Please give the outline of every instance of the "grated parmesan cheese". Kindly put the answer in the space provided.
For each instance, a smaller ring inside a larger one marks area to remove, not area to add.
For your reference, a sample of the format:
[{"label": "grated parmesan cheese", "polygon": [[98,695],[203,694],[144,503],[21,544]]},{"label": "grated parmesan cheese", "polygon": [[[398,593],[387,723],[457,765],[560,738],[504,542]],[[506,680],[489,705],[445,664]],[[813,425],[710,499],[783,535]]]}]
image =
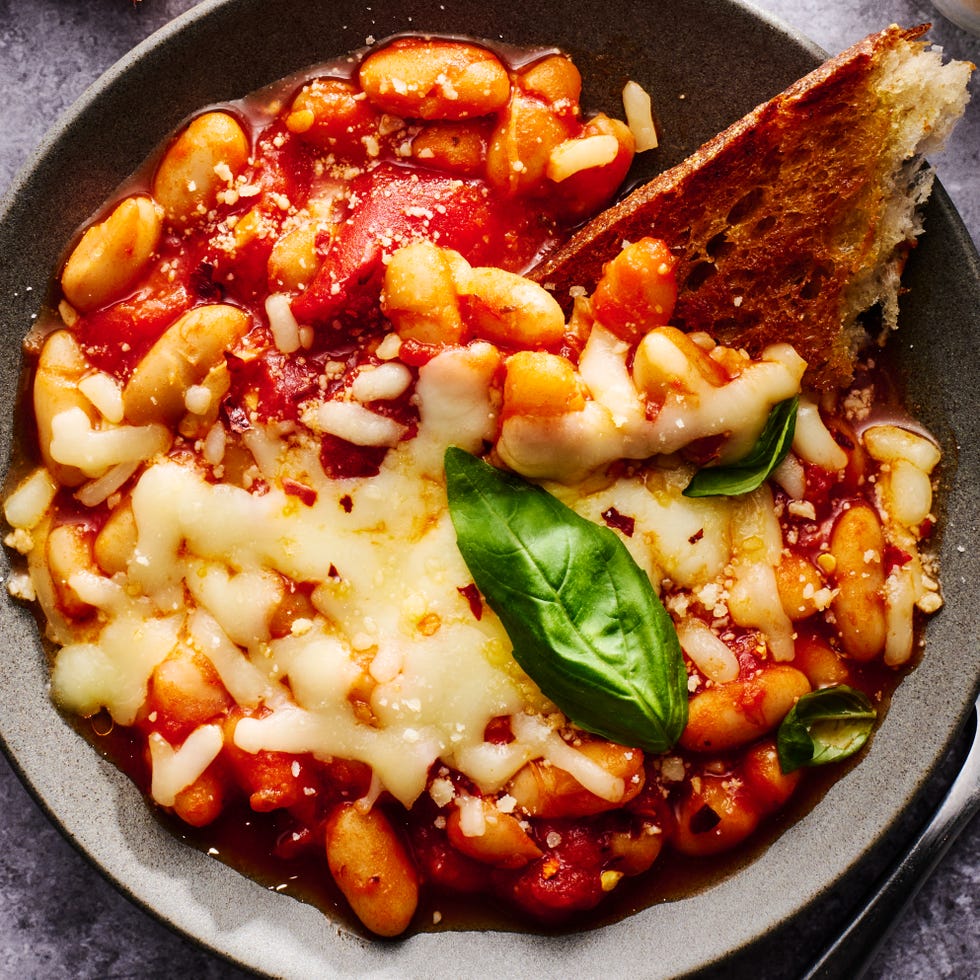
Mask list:
[{"label": "grated parmesan cheese", "polygon": [[658,147],[658,138],[652,112],[652,101],[648,92],[637,82],[630,80],[625,85],[622,94],[622,99],[627,123],[635,139],[637,152],[643,152]]}]

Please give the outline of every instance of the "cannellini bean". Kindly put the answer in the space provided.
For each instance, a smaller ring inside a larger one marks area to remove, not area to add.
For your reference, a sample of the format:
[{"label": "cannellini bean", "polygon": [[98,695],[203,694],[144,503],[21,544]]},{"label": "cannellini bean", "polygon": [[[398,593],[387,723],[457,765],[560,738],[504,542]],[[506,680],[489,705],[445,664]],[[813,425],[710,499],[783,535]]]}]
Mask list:
[{"label": "cannellini bean", "polygon": [[501,346],[509,346],[543,348],[557,345],[564,336],[565,328],[564,314],[554,297],[541,286],[519,275],[498,268],[478,267],[470,271],[463,284],[457,283],[460,308],[465,323],[474,335]]},{"label": "cannellini bean", "polygon": [[187,733],[223,715],[232,704],[232,700],[222,684],[219,675],[207,657],[181,642],[153,669],[146,705],[148,711],[158,713],[158,721],[165,724],[167,733],[176,733],[181,740]]},{"label": "cannellini bean", "polygon": [[77,311],[87,312],[123,297],[133,286],[150,261],[158,245],[162,230],[163,212],[161,207],[148,197],[140,195],[126,198],[102,221],[88,228],[71,254],[63,270],[61,282],[64,295]]},{"label": "cannellini bean", "polygon": [[880,494],[880,501],[890,520],[912,529],[918,528],[929,515],[932,508],[932,488],[930,476],[917,465],[903,458],[899,458],[888,464],[888,470],[880,475],[877,486]]},{"label": "cannellini bean", "polygon": [[713,855],[731,849],[748,837],[758,826],[761,816],[750,795],[740,784],[740,780],[702,774],[676,807],[676,823],[672,836],[672,843],[682,853],[693,856]]},{"label": "cannellini bean", "polygon": [[470,43],[405,37],[369,55],[359,69],[359,82],[371,103],[384,111],[400,116],[430,120],[458,120],[486,115],[504,106],[510,93],[510,82],[505,67],[492,52]]},{"label": "cannellini bean", "polygon": [[101,570],[110,575],[126,571],[133,555],[138,541],[138,532],[132,507],[128,500],[114,508],[108,519],[96,536],[94,543],[94,557]]},{"label": "cannellini bean", "polygon": [[376,807],[365,812],[355,804],[341,804],[332,813],[325,827],[326,855],[332,876],[359,919],[371,931],[382,936],[392,937],[401,934],[410,923],[418,903],[418,876],[404,845],[383,811]]},{"label": "cannellini bean", "polygon": [[203,827],[213,822],[223,810],[228,793],[228,786],[217,767],[210,765],[193,783],[176,793],[173,803],[174,812],[184,822],[195,827]]},{"label": "cannellini bean", "polygon": [[628,342],[637,336],[634,329],[643,335],[636,352],[633,365],[633,377],[639,390],[655,403],[662,403],[670,395],[678,392],[695,393],[706,387],[716,388],[725,385],[728,379],[722,367],[683,332],[673,327],[663,326],[650,329],[645,325],[648,314],[641,305],[647,301],[635,296],[627,302],[627,294],[616,291],[616,302],[624,304],[614,316],[612,302],[601,304],[596,314],[605,325],[604,317],[617,319],[618,327],[608,328]]},{"label": "cannellini bean", "polygon": [[312,279],[318,267],[317,247],[318,223],[314,221],[308,221],[290,230],[277,239],[271,252],[268,264],[268,276],[271,283],[278,287],[294,290],[307,286]]},{"label": "cannellini bean", "polygon": [[899,666],[907,662],[912,653],[914,637],[913,619],[917,593],[913,569],[907,565],[894,568],[884,583],[886,635],[884,650],[884,660],[887,665],[893,667]]},{"label": "cannellini bean", "polygon": [[894,425],[875,425],[865,430],[862,436],[865,447],[870,455],[878,461],[892,463],[903,460],[913,464],[926,473],[930,473],[940,459],[940,450],[934,442],[924,436]]},{"label": "cannellini bean", "polygon": [[307,203],[305,208],[289,220],[281,235],[276,239],[268,260],[268,280],[272,290],[280,289],[298,291],[307,286],[319,268],[320,258],[318,243],[323,247],[322,239],[331,239],[335,228],[334,211],[337,195],[334,190],[313,196]]},{"label": "cannellini bean", "polygon": [[488,135],[485,126],[468,122],[431,123],[420,131],[412,141],[412,156],[428,166],[462,175],[477,175],[482,173],[486,155]]},{"label": "cannellini bean", "polygon": [[62,613],[70,618],[81,618],[92,612],[92,606],[81,598],[70,583],[70,579],[79,572],[97,573],[93,558],[91,531],[79,524],[61,524],[52,528],[46,539],[46,556],[57,603]]},{"label": "cannellini bean", "polygon": [[555,109],[574,115],[578,114],[582,83],[580,72],[571,60],[565,55],[556,54],[547,56],[524,69],[518,74],[518,84],[524,91],[544,99]]},{"label": "cannellini bean", "polygon": [[268,218],[263,209],[257,205],[251,208],[239,217],[231,231],[231,236],[233,240],[233,250],[238,253],[242,253],[252,245],[264,239],[269,233]]},{"label": "cannellini bean", "polygon": [[709,679],[717,683],[727,683],[736,679],[739,672],[739,664],[734,652],[702,621],[693,617],[686,617],[677,625],[677,634],[681,647],[702,674]]},{"label": "cannellini bean", "polygon": [[249,141],[240,124],[226,112],[213,111],[203,114],[192,121],[169,146],[159,164],[152,185],[153,197],[163,206],[167,219],[178,226],[183,226],[207,213],[216,204],[219,191],[245,168],[249,155]]},{"label": "cannellini bean", "polygon": [[636,831],[617,830],[610,832],[607,839],[607,846],[615,869],[628,876],[632,876],[644,873],[653,865],[662,850],[664,836],[660,828],[652,825],[644,824]]},{"label": "cannellini bean", "polygon": [[377,135],[378,112],[351,81],[334,78],[318,78],[305,85],[295,97],[285,121],[288,129],[305,140],[326,149],[337,147],[349,149],[366,137]]},{"label": "cannellini bean", "polygon": [[58,483],[68,486],[77,486],[88,478],[78,466],[60,464],[52,457],[51,448],[54,437],[53,423],[55,418],[72,409],[79,409],[93,426],[96,422],[97,413],[91,403],[79,389],[78,384],[90,367],[73,335],[66,330],[59,330],[48,336],[41,350],[36,370],[33,391],[33,404],[41,453],[46,466]]},{"label": "cannellini bean", "polygon": [[553,416],[583,410],[585,403],[583,385],[576,375],[573,365],[564,357],[541,351],[520,351],[507,359],[504,389],[503,415]]},{"label": "cannellini bean", "polygon": [[515,91],[492,136],[487,150],[486,165],[487,177],[492,186],[504,193],[512,196],[529,192],[545,182],[552,151],[572,135],[572,130],[569,122],[559,116],[548,106],[537,99]]},{"label": "cannellini bean", "polygon": [[[619,254],[606,264],[592,297],[593,312],[597,319],[624,340],[636,342],[653,328],[668,324],[678,295],[674,270],[676,260],[662,240],[645,237],[626,246]],[[675,346],[687,355],[690,362],[710,383],[721,384],[727,380],[724,374],[708,357],[679,331],[672,331],[669,335]]]},{"label": "cannellini bean", "polygon": [[436,344],[457,344],[463,336],[464,326],[459,307],[453,269],[458,267],[468,274],[469,267],[463,258],[427,242],[418,242],[399,249],[392,256],[385,270],[381,302],[382,310],[401,338]]},{"label": "cannellini bean", "polygon": [[585,743],[576,749],[615,777],[624,781],[624,793],[619,800],[608,800],[589,792],[570,774],[556,765],[536,760],[528,763],[518,771],[507,786],[507,793],[515,799],[519,808],[530,816],[550,818],[584,816],[620,807],[638,794],[644,784],[643,754],[641,750],[597,740]]},{"label": "cannellini bean", "polygon": [[[503,868],[518,868],[524,866],[542,855],[542,851],[527,834],[516,817],[500,811],[493,801],[483,798],[469,797],[457,801],[451,809],[446,822],[446,830],[449,841],[460,852],[480,862]],[[467,810],[476,811],[473,815],[468,815]]]},{"label": "cannellini bean", "polygon": [[775,742],[770,739],[751,747],[747,752],[741,767],[741,773],[752,793],[753,800],[765,812],[772,812],[784,806],[798,785],[802,776],[802,770],[798,769],[788,774],[782,772]]},{"label": "cannellini bean", "polygon": [[822,420],[818,406],[813,400],[805,396],[801,396],[798,406],[796,426],[794,434],[793,447],[794,453],[804,460],[829,471],[840,471],[848,465],[848,454],[838,445]]},{"label": "cannellini bean", "polygon": [[47,560],[47,539],[54,524],[53,515],[50,509],[29,533],[29,540],[17,549],[27,556],[28,590],[30,601],[36,600],[47,621],[46,634],[52,641],[63,646],[77,641],[77,627],[67,621],[59,607],[50,569]]},{"label": "cannellini bean", "polygon": [[794,622],[808,618],[829,604],[831,593],[825,586],[822,577],[813,564],[801,555],[787,552],[781,558],[775,569],[776,583],[781,604],[787,616]]},{"label": "cannellini bean", "polygon": [[688,722],[679,741],[686,748],[697,751],[722,751],[745,745],[775,728],[800,697],[810,691],[810,683],[802,672],[791,666],[782,664],[764,668],[753,678],[707,688],[690,700]]},{"label": "cannellini bean", "polygon": [[233,348],[251,327],[251,318],[242,310],[223,303],[195,308],[184,314],[170,326],[137,365],[123,393],[126,418],[135,423],[161,421],[173,424],[187,411],[185,395],[188,388],[203,381],[210,371],[223,360],[224,352]]},{"label": "cannellini bean", "polygon": [[576,141],[587,145],[587,151],[563,143],[552,149],[549,160],[547,176],[556,183],[562,211],[566,218],[585,217],[599,210],[612,199],[627,174],[635,153],[635,139],[633,133],[625,123],[600,113],[589,121]]},{"label": "cannellini bean", "polygon": [[8,523],[14,528],[28,530],[34,528],[44,517],[54,500],[58,487],[47,468],[42,466],[34,470],[18,484],[16,488],[3,502],[4,515]]},{"label": "cannellini bean", "polygon": [[797,638],[795,655],[793,665],[804,673],[814,689],[833,685],[850,683],[851,673],[847,662],[820,637],[803,634]]},{"label": "cannellini bean", "polygon": [[876,657],[884,648],[887,632],[883,594],[884,580],[883,556],[885,544],[881,523],[872,508],[864,504],[856,504],[843,512],[836,522],[830,538],[830,550],[835,566],[833,576],[837,593],[831,605],[846,653],[857,660],[865,661]]}]

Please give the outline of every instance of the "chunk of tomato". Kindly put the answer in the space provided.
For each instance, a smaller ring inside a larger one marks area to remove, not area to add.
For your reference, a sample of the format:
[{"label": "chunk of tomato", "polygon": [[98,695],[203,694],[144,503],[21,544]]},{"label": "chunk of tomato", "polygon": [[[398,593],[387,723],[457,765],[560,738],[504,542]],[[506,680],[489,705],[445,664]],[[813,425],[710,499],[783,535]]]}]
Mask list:
[{"label": "chunk of tomato", "polygon": [[308,289],[293,302],[293,312],[301,322],[317,325],[361,321],[377,314],[385,256],[413,241],[428,240],[461,253],[471,264],[516,267],[530,259],[547,236],[543,223],[535,236],[526,214],[517,213],[513,206],[497,199],[483,181],[384,163],[354,179],[351,186],[347,216],[327,247],[321,266]]}]

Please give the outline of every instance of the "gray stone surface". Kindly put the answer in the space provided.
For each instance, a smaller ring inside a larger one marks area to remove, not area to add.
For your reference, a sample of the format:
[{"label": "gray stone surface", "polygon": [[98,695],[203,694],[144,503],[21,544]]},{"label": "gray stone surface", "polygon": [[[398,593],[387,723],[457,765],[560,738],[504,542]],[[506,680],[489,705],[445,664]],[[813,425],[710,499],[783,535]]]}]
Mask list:
[{"label": "gray stone surface", "polygon": [[[171,933],[120,895],[59,835],[21,785],[6,761],[0,756],[0,977],[86,980],[107,977],[235,977],[243,974]],[[101,72],[151,32],[194,4],[183,0],[0,0],[0,192],[6,188],[49,126]],[[921,980],[980,976],[980,821],[973,822],[906,910],[871,966],[869,977]],[[951,56],[980,62],[980,41],[942,19],[930,5],[906,0],[771,0],[758,4],[833,53],[891,21],[906,24],[934,20],[932,36]],[[974,101],[950,151],[934,162],[975,243],[980,240],[980,82],[974,80]],[[773,976],[768,963],[757,963],[729,975]]]}]

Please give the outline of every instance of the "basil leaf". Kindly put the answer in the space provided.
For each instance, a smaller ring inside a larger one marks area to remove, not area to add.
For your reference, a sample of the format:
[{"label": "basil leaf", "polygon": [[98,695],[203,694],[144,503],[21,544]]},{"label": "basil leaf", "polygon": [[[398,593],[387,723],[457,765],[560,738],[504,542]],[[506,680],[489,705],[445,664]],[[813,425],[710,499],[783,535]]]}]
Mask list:
[{"label": "basil leaf", "polygon": [[480,592],[501,620],[513,644],[515,659],[546,695],[579,727],[614,741],[658,753],[667,751],[679,737],[687,721],[687,676],[674,626],[647,577],[612,530],[585,520],[540,487],[491,466],[458,448],[450,447],[444,457],[450,513],[456,530],[459,549]]},{"label": "basil leaf", "polygon": [[864,694],[845,685],[837,685],[814,691],[801,697],[783,720],[777,733],[777,750],[781,768],[786,774],[804,766],[816,766],[843,760],[861,749],[871,733],[877,713]]},{"label": "basil leaf", "polygon": [[719,495],[734,496],[750,492],[758,488],[788,454],[794,437],[799,397],[795,396],[774,405],[769,415],[766,424],[755,445],[749,454],[736,463],[724,466],[705,467],[697,471],[683,493],[687,497],[699,497]]}]

